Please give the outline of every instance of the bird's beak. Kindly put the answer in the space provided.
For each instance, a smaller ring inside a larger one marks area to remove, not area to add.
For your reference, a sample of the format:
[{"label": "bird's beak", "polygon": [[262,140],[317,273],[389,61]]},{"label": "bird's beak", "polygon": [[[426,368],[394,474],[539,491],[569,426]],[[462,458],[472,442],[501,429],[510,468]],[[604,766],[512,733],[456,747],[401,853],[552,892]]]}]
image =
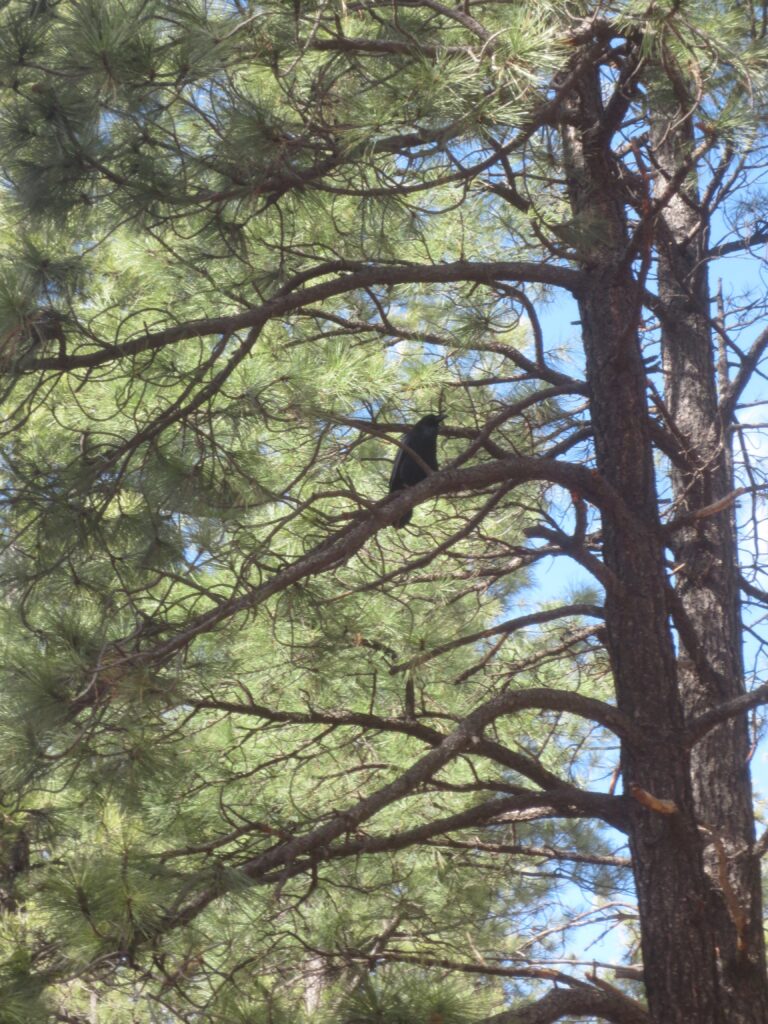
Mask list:
[{"label": "bird's beak", "polygon": [[441,422],[445,420],[446,419],[446,415],[445,414],[441,414],[436,417],[439,422]]}]

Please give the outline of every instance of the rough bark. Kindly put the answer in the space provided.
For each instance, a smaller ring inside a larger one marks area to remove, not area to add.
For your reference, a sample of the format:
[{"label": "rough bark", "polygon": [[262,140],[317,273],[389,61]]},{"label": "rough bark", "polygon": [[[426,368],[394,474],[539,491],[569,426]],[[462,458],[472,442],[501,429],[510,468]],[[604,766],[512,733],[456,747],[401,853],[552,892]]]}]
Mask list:
[{"label": "rough bark", "polygon": [[650,1019],[641,1006],[611,986],[605,986],[604,990],[584,985],[571,989],[554,989],[539,1000],[488,1018],[480,1024],[554,1024],[558,1021],[578,1015],[587,1016],[616,1024],[650,1024]]},{"label": "rough bark", "polygon": [[629,833],[640,912],[642,944],[649,1009],[653,1020],[665,1024],[725,1024],[727,1018],[717,966],[718,921],[711,916],[710,881],[705,872],[688,755],[684,740],[685,717],[671,626],[662,534],[658,517],[652,445],[646,401],[646,374],[638,335],[640,283],[633,277],[623,195],[603,118],[599,76],[596,70],[583,74],[578,97],[571,105],[563,132],[575,226],[584,225],[590,236],[583,255],[589,283],[579,297],[598,473],[625,498],[635,517],[629,523],[603,509],[604,559],[616,583],[607,587],[605,610],[608,645],[619,707],[643,735],[642,742],[624,740],[622,752],[625,791],[633,786],[675,805],[676,813],[662,814],[633,799]]},{"label": "rough bark", "polygon": [[[664,207],[657,228],[659,294],[663,302],[662,345],[666,406],[683,450],[684,460],[671,470],[675,516],[691,512],[719,501],[734,489],[727,423],[723,422],[718,411],[717,372],[710,317],[710,296],[706,261],[708,214],[702,207],[693,173]],[[750,745],[746,714],[740,714],[717,726],[693,746],[691,756],[693,788],[697,819],[705,839],[705,867],[712,882],[708,911],[717,933],[717,965],[726,1019],[734,1024],[755,1024],[768,1020],[768,989],[766,985],[759,862],[751,853],[755,839],[750,776],[748,766]],[[740,603],[734,516],[729,506],[717,514],[701,518],[675,531],[673,546],[676,565],[676,625],[680,636],[678,674],[686,717],[695,717],[744,694]],[[677,96],[659,91],[653,141],[657,165],[656,194],[662,194],[676,170],[689,158],[695,143],[684,84],[677,81]]]}]

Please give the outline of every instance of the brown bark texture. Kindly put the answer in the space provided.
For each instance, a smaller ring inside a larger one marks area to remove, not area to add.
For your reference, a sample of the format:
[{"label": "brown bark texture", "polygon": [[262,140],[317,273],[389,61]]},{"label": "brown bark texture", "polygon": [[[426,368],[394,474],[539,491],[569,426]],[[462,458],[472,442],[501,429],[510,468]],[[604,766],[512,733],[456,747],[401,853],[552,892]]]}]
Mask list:
[{"label": "brown bark texture", "polygon": [[[695,181],[691,177],[666,205],[658,221],[658,263],[659,293],[666,311],[661,326],[666,405],[680,439],[682,458],[671,474],[675,514],[680,515],[718,503],[733,491],[730,424],[720,413],[706,255],[710,233]],[[717,933],[717,966],[721,997],[728,1020],[756,1022],[768,1020],[768,997],[765,990],[764,945],[759,862],[752,854],[755,838],[749,765],[750,743],[745,714],[720,724],[691,747],[691,771],[697,820],[704,843],[705,868],[710,881],[708,912]],[[676,565],[673,617],[678,633],[678,680],[686,717],[692,718],[744,693],[739,580],[734,517],[730,503],[723,510],[675,530],[671,543]],[[659,164],[657,191],[663,191],[676,169],[687,160],[695,145],[691,118],[685,116],[685,93],[677,98],[659,96],[655,146]]]},{"label": "brown bark texture", "polygon": [[658,1023],[757,1024],[768,1019],[768,995],[765,978],[759,864],[751,854],[754,837],[745,715],[724,722],[689,749],[684,736],[686,721],[744,692],[740,641],[739,592],[733,519],[730,508],[675,531],[671,544],[679,569],[671,592],[665,566],[665,538],[659,522],[644,365],[639,339],[641,275],[648,270],[647,252],[657,233],[660,296],[663,303],[663,357],[666,385],[665,403],[681,447],[672,475],[676,514],[716,503],[733,489],[726,424],[719,417],[705,258],[707,234],[695,187],[688,183],[669,198],[669,184],[694,146],[689,122],[678,108],[654,114],[658,162],[654,199],[662,198],[657,213],[646,195],[640,208],[647,223],[630,239],[613,158],[601,127],[603,113],[598,72],[585,71],[562,130],[573,216],[599,232],[600,246],[591,244],[585,264],[588,282],[579,298],[598,471],[626,502],[626,518],[603,509],[604,559],[614,581],[606,593],[606,627],[618,705],[643,735],[639,741],[624,739],[622,757],[625,791],[635,788],[677,807],[673,815],[654,812],[650,801],[632,800],[629,832],[640,911],[645,980],[651,1018]]}]

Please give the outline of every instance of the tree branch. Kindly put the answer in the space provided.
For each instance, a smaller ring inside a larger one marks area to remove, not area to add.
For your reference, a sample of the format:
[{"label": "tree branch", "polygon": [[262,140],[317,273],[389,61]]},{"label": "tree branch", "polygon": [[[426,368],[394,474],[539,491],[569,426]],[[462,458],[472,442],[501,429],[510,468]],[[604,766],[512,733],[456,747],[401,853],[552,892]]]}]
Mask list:
[{"label": "tree branch", "polygon": [[623,868],[631,868],[632,864],[631,858],[616,855],[586,854],[576,850],[559,848],[552,846],[540,846],[516,843],[496,843],[484,842],[477,838],[470,841],[444,838],[428,844],[440,848],[468,850],[475,852],[487,851],[491,853],[552,860],[582,864],[608,866]]},{"label": "tree branch", "polygon": [[744,357],[736,375],[729,385],[720,406],[720,413],[722,421],[725,425],[729,424],[733,418],[738,401],[748,383],[758,363],[768,347],[768,328],[765,328],[755,340]]},{"label": "tree branch", "polygon": [[[259,717],[265,721],[295,725],[309,724],[318,725],[329,725],[334,728],[348,727],[368,729],[378,732],[392,732],[413,737],[432,747],[439,745],[445,739],[445,734],[421,722],[402,718],[393,719],[362,712],[337,712],[314,708],[307,712],[289,712],[251,703],[212,699],[185,700],[183,705],[202,710],[216,710],[224,713]],[[512,750],[500,743],[482,736],[473,746],[473,753],[488,759],[529,779],[545,791],[561,788],[563,783],[559,777],[546,769],[532,757]]]},{"label": "tree branch", "polygon": [[349,560],[378,531],[400,519],[406,511],[428,498],[469,490],[479,490],[500,482],[511,486],[537,480],[555,483],[585,496],[599,508],[609,507],[616,521],[624,521],[627,529],[635,529],[635,520],[620,496],[598,475],[581,466],[555,460],[516,455],[461,470],[447,470],[432,474],[419,484],[387,497],[373,505],[352,523],[320,543],[311,551],[261,584],[236,597],[218,604],[213,608],[189,621],[175,636],[153,648],[129,655],[131,660],[162,660],[189,645],[195,637],[209,631],[219,623],[245,611],[249,611],[301,580],[324,573]]},{"label": "tree branch", "polygon": [[[318,862],[331,857],[343,857],[407,846],[445,831],[481,824],[508,811],[534,806],[553,805],[565,812],[601,816],[600,809],[607,809],[613,818],[618,818],[625,799],[579,790],[576,786],[563,785],[559,792],[533,793],[500,798],[465,810],[440,821],[431,822],[395,836],[355,838],[331,849],[332,844],[346,835],[354,835],[362,824],[426,784],[446,765],[462,754],[472,750],[486,727],[502,715],[521,708],[535,706],[526,695],[537,691],[504,692],[470,713],[439,745],[415,761],[395,779],[344,810],[336,813],[322,825],[288,841],[280,842],[239,867],[240,876],[261,884],[284,880],[310,869]],[[159,925],[161,930],[168,930],[189,923],[221,894],[221,887],[204,891],[185,905],[169,911]],[[565,710],[573,710],[574,697],[578,713],[585,713],[587,706],[618,721],[632,734],[635,730],[616,709],[577,694],[558,694],[554,691],[538,690],[539,695],[548,694]]]},{"label": "tree branch", "polygon": [[726,701],[707,712],[691,720],[688,724],[685,735],[685,744],[690,747],[696,744],[708,733],[718,725],[727,720],[742,714],[762,704],[768,703],[768,683],[764,683],[751,692]]},{"label": "tree branch", "polygon": [[553,989],[540,999],[520,1007],[511,1009],[483,1020],[478,1024],[553,1024],[567,1017],[595,1017],[613,1024],[650,1024],[650,1017],[641,1005],[628,997],[612,986],[605,988],[585,988],[580,986],[568,989]]},{"label": "tree branch", "polygon": [[379,55],[379,54],[400,55],[412,58],[416,55],[438,60],[447,56],[471,56],[472,52],[469,46],[447,45],[436,46],[420,42],[416,43],[387,39],[370,39],[363,37],[342,36],[334,38],[318,39],[311,43],[311,49],[318,51],[345,52]]},{"label": "tree branch", "polygon": [[389,673],[394,674],[417,667],[453,649],[501,634],[509,634],[533,625],[542,624],[562,618],[574,616],[588,616],[604,619],[604,612],[601,607],[589,604],[575,604],[540,611],[508,620],[488,629],[454,639],[420,654],[406,662],[393,665]]},{"label": "tree branch", "polygon": [[768,240],[768,224],[762,223],[752,234],[745,238],[719,244],[709,250],[705,255],[705,259],[716,259],[735,252],[743,252],[757,245],[765,244]]},{"label": "tree branch", "polygon": [[[324,851],[323,860],[335,860],[382,852],[392,852],[427,843],[435,837],[458,831],[531,819],[527,812],[536,812],[535,817],[583,818],[588,817],[606,820],[606,815],[616,822],[621,815],[615,813],[619,806],[624,807],[624,798],[580,790],[573,786],[563,785],[560,790],[545,793],[525,792],[486,801],[444,818],[438,818],[403,832],[349,839]],[[308,870],[311,860],[291,863],[290,875],[302,873]],[[277,877],[273,875],[256,876],[261,883],[274,881],[285,876],[282,871]]]},{"label": "tree branch", "polygon": [[[349,272],[323,283],[276,295],[257,306],[239,313],[190,321],[158,332],[148,332],[123,344],[107,345],[81,355],[59,355],[30,360],[23,369],[28,373],[43,370],[63,371],[99,366],[129,356],[157,350],[183,340],[211,335],[231,335],[235,332],[260,326],[274,318],[284,316],[307,305],[373,285],[468,282],[482,284],[491,284],[499,280],[512,280],[555,285],[574,292],[580,289],[583,278],[581,271],[545,263],[521,262],[459,262],[431,265],[403,264],[388,266],[372,266],[356,263],[348,263]],[[324,269],[322,265],[313,270],[318,276],[338,270],[338,264],[332,264]]]}]

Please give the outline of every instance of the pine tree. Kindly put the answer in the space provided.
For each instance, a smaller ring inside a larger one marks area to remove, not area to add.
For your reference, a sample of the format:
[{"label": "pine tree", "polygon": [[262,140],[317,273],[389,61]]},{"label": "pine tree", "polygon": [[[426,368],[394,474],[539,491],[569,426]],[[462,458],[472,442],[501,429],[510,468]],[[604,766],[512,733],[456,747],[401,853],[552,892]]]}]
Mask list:
[{"label": "pine tree", "polygon": [[[747,717],[768,698],[760,682],[764,471],[755,452],[765,349],[764,297],[731,268],[768,242],[762,192],[767,8],[752,4],[397,1],[385,4],[127,0],[10,0],[0,12],[0,319],[3,650],[0,695],[0,1023],[56,1020],[354,1024],[536,1024],[574,1017],[632,1024],[761,1024],[768,1016],[759,862],[749,764],[757,730]],[[616,975],[561,962],[581,921],[567,907],[576,888],[627,941]],[[406,429],[426,413],[442,414],[438,471],[389,497],[388,473]],[[572,559],[593,582],[579,591],[536,594],[537,569]],[[564,349],[548,307],[564,295],[577,313]]]}]

